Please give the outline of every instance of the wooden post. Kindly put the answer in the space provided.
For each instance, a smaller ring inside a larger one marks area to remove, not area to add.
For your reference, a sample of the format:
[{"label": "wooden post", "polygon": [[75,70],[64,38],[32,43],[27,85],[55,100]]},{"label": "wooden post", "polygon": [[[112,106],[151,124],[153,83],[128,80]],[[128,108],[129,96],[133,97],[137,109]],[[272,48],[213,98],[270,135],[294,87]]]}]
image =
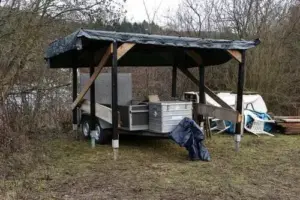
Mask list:
[{"label": "wooden post", "polygon": [[[223,107],[226,108],[228,108],[234,110],[234,109],[225,102],[218,96],[206,86],[205,87],[205,93],[206,93],[214,100]],[[199,86],[199,82],[195,76],[189,71],[185,68],[183,67],[181,67],[179,68],[181,72],[191,80],[195,85]]]},{"label": "wooden post", "polygon": [[[90,87],[90,111],[91,121],[91,125],[90,130],[93,131],[94,131],[96,127],[95,128],[96,123],[95,125],[96,122],[95,117],[96,119],[95,114],[95,102],[96,104],[95,99],[95,82],[93,81]],[[90,76],[91,78],[94,72],[94,67],[90,67]]]},{"label": "wooden post", "polygon": [[[77,68],[73,68],[72,71],[72,85],[73,89],[72,93],[73,101],[75,101],[77,97],[77,82],[78,84],[77,77]],[[73,109],[72,111],[73,125],[73,130],[76,131],[78,126],[76,125],[78,124],[77,117],[77,109]]]},{"label": "wooden post", "polygon": [[[199,68],[199,103],[205,104],[205,69],[203,65],[200,65]],[[202,115],[200,115],[198,121],[199,119],[199,124],[203,122],[204,120]]]},{"label": "wooden post", "polygon": [[83,88],[80,93],[77,97],[76,100],[73,101],[72,105],[72,109],[75,109],[82,100],[85,95],[96,78],[97,78],[101,71],[104,67],[107,61],[111,54],[111,46],[110,44],[106,51],[104,55],[96,68],[95,72],[94,73],[91,77],[87,82]]},{"label": "wooden post", "polygon": [[[205,93],[206,93],[219,104],[223,107],[227,108],[231,108],[232,109],[229,105],[220,98],[217,95],[204,85],[204,87]],[[202,58],[198,53],[193,50],[189,50],[184,52],[193,59],[199,66],[203,66],[203,62]],[[179,69],[188,77],[198,86],[199,85],[198,80],[185,68],[183,67]],[[200,74],[200,70],[199,68],[199,72]],[[204,75],[204,72],[203,73]]]},{"label": "wooden post", "polygon": [[177,95],[177,90],[176,92],[177,86],[177,66],[174,65],[172,71],[172,96],[174,99]]},{"label": "wooden post", "polygon": [[113,130],[112,145],[114,153],[114,160],[118,159],[117,158],[118,151],[119,145],[118,123],[118,76],[117,78],[118,72],[118,68],[117,64],[118,60],[118,51],[117,42],[114,42],[113,45],[112,67],[112,112],[112,124]]},{"label": "wooden post", "polygon": [[[242,53],[242,57],[241,61],[243,61],[239,63],[238,75],[237,92],[237,104],[236,108],[239,114],[242,115],[243,107],[243,96],[245,72],[245,52],[243,49]],[[235,134],[236,150],[237,151],[239,150],[239,146],[241,139],[241,134],[242,122],[238,121],[236,124]]]},{"label": "wooden post", "polygon": [[[95,146],[96,134],[96,124],[95,107],[95,82],[93,81],[90,87],[90,115],[91,119],[90,124],[91,142],[91,147],[94,148]],[[95,70],[94,67],[90,67],[90,77],[92,77],[94,73]]]},{"label": "wooden post", "polygon": [[[72,105],[72,109],[75,109],[82,100],[85,95],[89,89],[91,85],[100,73],[101,71],[104,67],[107,61],[110,57],[112,52],[112,43],[107,49],[101,60],[98,65],[95,69],[96,69],[94,73],[90,79],[89,79],[80,93],[77,97],[75,101],[73,101]],[[127,52],[135,46],[135,44],[133,43],[123,43],[118,49],[117,56],[117,60],[121,59]]]},{"label": "wooden post", "polygon": [[205,67],[201,65],[199,67],[199,99],[200,103],[205,104]]}]

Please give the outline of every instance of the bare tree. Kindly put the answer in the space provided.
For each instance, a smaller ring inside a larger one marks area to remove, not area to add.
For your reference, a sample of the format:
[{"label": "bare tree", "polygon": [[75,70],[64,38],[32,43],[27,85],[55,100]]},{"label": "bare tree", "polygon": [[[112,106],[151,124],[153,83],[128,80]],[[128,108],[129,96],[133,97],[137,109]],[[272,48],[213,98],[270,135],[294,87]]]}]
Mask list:
[{"label": "bare tree", "polygon": [[[235,39],[250,39],[261,38],[262,42],[254,51],[248,51],[246,64],[247,68],[246,80],[246,89],[261,93],[269,105],[270,110],[279,114],[296,114],[296,105],[300,102],[299,87],[295,83],[299,82],[299,71],[297,66],[299,61],[299,44],[294,42],[299,40],[299,1],[293,0],[286,0],[282,1],[276,0],[227,0],[223,1],[219,0],[209,1],[184,0],[175,14],[168,17],[167,29],[169,34],[173,34],[186,36],[207,37]],[[236,64],[230,63],[223,67],[213,67],[207,69],[206,77],[206,84],[215,90],[225,90],[236,91],[236,85],[237,73]]]},{"label": "bare tree", "polygon": [[161,6],[162,2],[162,0],[160,0],[159,4],[158,5],[153,11],[152,17],[149,10],[149,9],[146,4],[145,0],[143,0],[143,3],[146,15],[147,15],[148,25],[148,30],[151,35],[152,31],[152,26],[154,23],[156,19],[157,14]]},{"label": "bare tree", "polygon": [[[110,23],[119,19],[122,15],[122,6],[119,1],[101,0],[78,0],[74,1],[68,0],[2,0],[0,3],[0,47],[0,111],[1,115],[0,120],[1,125],[0,130],[0,140],[10,141],[10,132],[19,132],[23,134],[34,129],[51,126],[58,127],[60,119],[67,114],[62,115],[67,109],[71,99],[70,90],[70,70],[50,70],[46,68],[43,56],[46,46],[54,39],[70,33],[85,24],[93,22],[97,19],[101,20],[105,23]],[[53,116],[61,115],[57,119]],[[0,146],[6,144],[2,142]]]}]

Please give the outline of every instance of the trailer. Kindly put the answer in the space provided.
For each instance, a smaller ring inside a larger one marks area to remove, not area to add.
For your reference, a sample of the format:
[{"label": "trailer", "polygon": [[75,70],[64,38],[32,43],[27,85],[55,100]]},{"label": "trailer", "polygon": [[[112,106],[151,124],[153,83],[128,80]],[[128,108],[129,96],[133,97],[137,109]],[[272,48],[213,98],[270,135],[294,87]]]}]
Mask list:
[{"label": "trailer", "polygon": [[[185,117],[192,118],[192,103],[189,101],[167,101],[149,102],[149,99],[145,100],[137,100],[133,99],[132,82],[132,78],[131,73],[118,73],[118,117],[119,121],[118,126],[118,130],[120,134],[125,134],[149,136],[160,137],[167,137],[169,132]],[[101,73],[95,81],[95,110],[96,124],[95,141],[100,144],[105,144],[110,142],[111,136],[112,122],[111,95],[111,73]],[[92,122],[91,112],[90,93],[87,93],[84,97],[78,108],[79,120],[78,120],[81,130],[81,132],[85,138],[91,138],[91,120]],[[79,91],[81,91],[86,83],[89,79],[89,75],[80,70],[78,73],[79,79]]]},{"label": "trailer", "polygon": [[[193,103],[191,109],[191,102],[153,102],[148,104],[148,129],[146,132],[154,132],[160,134],[170,130],[173,124],[168,124],[168,119],[179,120],[174,111],[168,110],[168,108],[178,109],[185,108],[184,114],[191,113],[186,110],[192,109],[194,121],[201,124],[204,120],[203,116],[213,116],[214,113],[219,113],[219,117],[223,117],[225,121],[229,119],[226,113],[230,113],[230,120],[236,124],[235,138],[237,151],[241,137],[241,123],[243,108],[243,96],[246,50],[253,48],[260,43],[259,39],[251,41],[239,40],[221,40],[155,35],[113,32],[94,30],[81,29],[63,38],[58,39],[50,44],[47,50],[45,58],[50,68],[71,68],[73,72],[73,101],[72,105],[73,115],[73,126],[76,130],[78,126],[78,109],[88,113],[89,117],[89,128],[94,137],[97,128],[101,130],[106,125],[111,125],[112,137],[112,146],[115,152],[119,147],[119,134],[126,123],[128,132],[138,134],[132,128],[142,129],[140,127],[146,128],[147,124],[139,124],[129,123],[131,113],[133,118],[137,113],[144,114],[147,109],[140,104],[138,108],[134,104],[124,105],[119,105],[118,82],[118,67],[172,67],[172,97],[176,97],[177,74],[179,70],[199,87],[199,103]],[[205,70],[206,66],[217,66],[231,60],[232,59],[236,60],[238,64],[237,101],[236,110],[226,103],[205,85]],[[96,103],[95,81],[104,67],[111,67],[111,98],[108,106]],[[89,78],[78,93],[77,87],[78,78],[77,75],[77,69],[89,69]],[[222,107],[216,107],[205,104],[205,93],[217,102]],[[199,72],[199,79],[190,72],[189,68],[197,67]],[[89,90],[90,101],[84,98]],[[103,112],[107,114],[105,119]],[[99,122],[98,118],[105,122]],[[126,116],[127,120],[122,120]],[[100,115],[96,114],[99,110]]]}]

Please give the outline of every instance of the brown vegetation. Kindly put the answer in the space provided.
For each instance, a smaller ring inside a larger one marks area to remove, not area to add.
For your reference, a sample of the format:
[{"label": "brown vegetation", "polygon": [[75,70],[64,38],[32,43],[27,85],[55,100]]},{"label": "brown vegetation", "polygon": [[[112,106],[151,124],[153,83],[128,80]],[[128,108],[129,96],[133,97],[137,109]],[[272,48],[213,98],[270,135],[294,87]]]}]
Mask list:
[{"label": "brown vegetation", "polygon": [[[73,194],[73,198],[86,198],[98,192],[89,185],[96,184],[97,188],[101,187],[108,199],[113,196],[130,198],[133,193],[141,197],[151,197],[160,193],[166,198],[174,198],[168,194],[173,193],[183,198],[186,191],[208,196],[224,199],[222,195],[232,195],[234,190],[239,190],[239,198],[248,197],[270,199],[278,197],[282,199],[293,199],[298,189],[292,185],[299,181],[299,177],[290,174],[296,174],[300,167],[295,162],[299,153],[299,142],[296,138],[288,139],[283,137],[268,140],[248,139],[241,160],[228,152],[228,139],[218,137],[211,142],[210,147],[217,160],[212,169],[204,164],[182,163],[184,151],[178,159],[168,154],[174,152],[169,144],[150,144],[141,150],[126,146],[118,165],[113,165],[107,158],[108,147],[97,147],[97,153],[84,147],[85,143],[52,141],[56,136],[70,138],[71,111],[70,70],[50,70],[46,68],[43,58],[45,48],[52,40],[70,33],[80,27],[104,28],[108,26],[116,29],[121,27],[118,23],[124,13],[121,1],[99,0],[31,0],[1,0],[0,5],[0,171],[0,192],[4,199],[37,198],[69,198],[65,194]],[[225,0],[184,0],[177,12],[166,16],[167,22],[166,27],[158,27],[155,23],[155,16],[148,16],[149,23],[142,23],[152,28],[147,29],[153,33],[231,39],[249,39],[260,38],[263,42],[256,49],[247,53],[247,64],[246,90],[259,92],[266,100],[269,110],[278,115],[298,115],[298,107],[300,100],[300,73],[299,69],[300,49],[300,6],[297,0]],[[144,68],[122,68],[124,72],[133,71],[135,98],[141,98],[153,92],[164,99],[170,98],[171,90],[170,78],[172,69]],[[206,71],[206,85],[215,90],[227,90],[236,91],[237,67],[235,61],[222,66],[208,67]],[[121,193],[112,194],[112,187],[116,187],[109,177],[117,178],[115,172],[105,173],[98,171],[114,169],[122,174],[126,187],[116,186],[123,191],[130,190],[128,195]],[[187,190],[175,186],[187,178],[181,174],[193,175],[188,170],[201,170],[196,179],[203,179],[200,188],[195,188],[194,182],[187,182]],[[178,94],[191,90],[196,90],[195,86],[180,73],[178,79]],[[140,187],[129,180],[139,176],[147,180]],[[244,167],[238,176],[230,171],[236,170],[240,165]],[[227,172],[222,168],[232,161]],[[257,164],[251,163],[260,156],[266,160],[259,159]],[[286,188],[290,188],[290,193],[280,193]],[[276,144],[285,151],[274,150]],[[133,164],[125,161],[137,157]],[[94,171],[97,175],[88,174],[87,169]],[[108,185],[102,185],[101,179],[108,181]],[[135,171],[134,164],[143,166]],[[135,24],[129,30],[142,27]],[[167,176],[166,180],[159,180],[161,175]],[[272,189],[276,188],[275,193],[264,192]],[[249,190],[242,189],[240,184],[245,185]],[[149,151],[155,147],[162,151]],[[87,191],[86,197],[79,194]],[[79,183],[78,178],[87,182]],[[154,187],[149,192],[146,187]],[[99,166],[105,161],[109,164]],[[170,183],[174,183],[172,187],[166,186]],[[210,186],[203,185],[210,181]],[[217,187],[211,182],[216,181]],[[286,179],[280,179],[282,174]],[[58,191],[53,194],[50,190]],[[174,177],[184,178],[179,180]]]}]

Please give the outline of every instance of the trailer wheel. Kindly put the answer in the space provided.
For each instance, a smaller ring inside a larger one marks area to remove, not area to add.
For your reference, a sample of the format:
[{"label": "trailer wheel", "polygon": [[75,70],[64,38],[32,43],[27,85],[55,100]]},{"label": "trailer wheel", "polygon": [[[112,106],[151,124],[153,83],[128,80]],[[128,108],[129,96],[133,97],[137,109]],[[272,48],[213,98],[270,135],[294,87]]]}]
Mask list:
[{"label": "trailer wheel", "polygon": [[84,137],[85,138],[89,138],[90,136],[90,120],[89,122],[88,118],[84,118],[82,121],[81,125],[82,124],[81,128],[82,126],[82,133]]},{"label": "trailer wheel", "polygon": [[96,137],[95,139],[96,143],[101,144],[107,144],[109,141],[109,133],[108,135],[107,131],[103,130],[99,123],[97,123],[96,126]]}]

